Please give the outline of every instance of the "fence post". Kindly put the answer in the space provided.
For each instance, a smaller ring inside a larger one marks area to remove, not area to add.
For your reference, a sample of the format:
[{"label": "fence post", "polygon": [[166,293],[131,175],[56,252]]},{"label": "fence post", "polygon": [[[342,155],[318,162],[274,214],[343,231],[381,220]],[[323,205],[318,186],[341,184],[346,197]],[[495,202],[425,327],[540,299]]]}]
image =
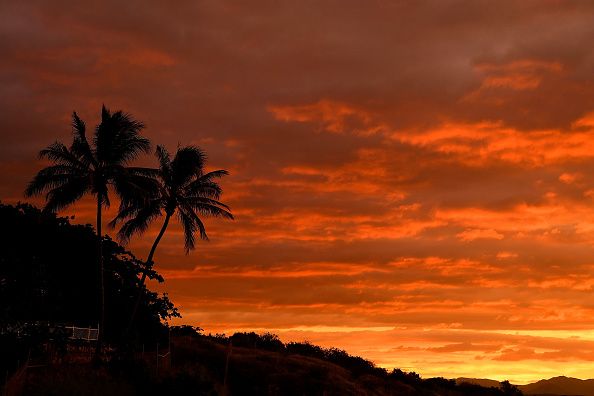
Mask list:
[{"label": "fence post", "polygon": [[159,345],[157,342],[156,347],[156,374],[158,377],[159,363]]},{"label": "fence post", "polygon": [[228,350],[226,358],[225,371],[224,370],[223,389],[223,396],[227,396],[227,387],[228,371],[230,356],[232,352],[232,342],[230,338],[229,339]]}]

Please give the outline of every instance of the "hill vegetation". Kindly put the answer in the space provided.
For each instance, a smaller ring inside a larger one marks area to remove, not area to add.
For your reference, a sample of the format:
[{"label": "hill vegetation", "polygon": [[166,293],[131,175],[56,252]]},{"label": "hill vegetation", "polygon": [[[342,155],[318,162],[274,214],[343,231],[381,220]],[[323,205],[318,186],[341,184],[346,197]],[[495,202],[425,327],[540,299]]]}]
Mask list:
[{"label": "hill vegetation", "polygon": [[66,362],[30,370],[26,379],[21,379],[20,389],[24,394],[33,396],[50,394],[69,395],[85,394],[90,395],[116,394],[124,396],[141,395],[296,395],[340,395],[459,396],[466,395],[483,396],[522,395],[516,388],[487,388],[471,384],[458,384],[453,380],[438,378],[423,379],[415,373],[407,373],[397,369],[390,371],[376,367],[370,362],[335,348],[325,349],[305,342],[284,344],[273,334],[237,333],[230,337],[196,334],[190,335],[187,328],[172,328],[171,350],[166,359],[160,359],[154,350],[146,351],[132,360],[114,360],[97,370],[89,364]]}]

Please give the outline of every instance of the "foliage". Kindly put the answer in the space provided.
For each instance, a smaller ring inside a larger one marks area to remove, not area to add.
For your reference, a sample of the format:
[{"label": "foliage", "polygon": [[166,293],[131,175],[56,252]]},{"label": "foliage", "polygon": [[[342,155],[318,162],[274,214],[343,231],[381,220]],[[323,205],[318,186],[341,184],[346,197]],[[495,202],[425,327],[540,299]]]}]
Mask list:
[{"label": "foliage", "polygon": [[72,118],[73,141],[69,147],[57,141],[39,152],[39,157],[51,161],[51,165],[40,170],[26,188],[25,193],[26,197],[45,194],[45,211],[53,212],[68,207],[88,193],[96,198],[97,207],[96,218],[96,247],[98,251],[96,259],[100,282],[97,288],[99,292],[99,335],[96,347],[96,357],[99,358],[102,343],[105,339],[106,327],[105,317],[106,311],[105,274],[104,257],[102,253],[102,208],[110,206],[109,189],[113,188],[119,197],[121,206],[134,202],[139,206],[155,189],[154,179],[149,177],[150,169],[129,167],[129,163],[135,159],[143,152],[148,152],[150,148],[150,141],[139,134],[145,126],[129,114],[119,111],[113,113],[102,105],[100,124],[96,126],[91,143],[87,138],[86,125],[74,111]]},{"label": "foliage", "polygon": [[202,335],[203,329],[197,326],[183,325],[179,326],[170,326],[169,328],[172,336],[178,336],[197,337]]},{"label": "foliage", "polygon": [[[407,373],[398,369],[388,372],[359,357],[350,356],[344,351],[333,348],[326,349],[306,342],[283,344],[274,334],[237,333],[230,337],[202,335],[192,326],[171,327],[172,341],[170,366],[156,371],[154,352],[147,352],[148,359],[131,361],[125,366],[111,364],[108,368],[97,371],[91,367],[64,367],[48,368],[46,372],[36,372],[31,379],[28,395],[45,395],[49,392],[62,395],[97,394],[114,394],[129,396],[137,394],[150,395],[214,395],[219,394],[240,395],[326,395],[427,396],[504,396],[509,394],[503,389],[483,387],[442,378],[422,379],[417,373]],[[76,379],[68,382],[63,373],[71,370],[76,373]],[[358,367],[374,367],[366,373],[357,372]],[[273,344],[275,350],[268,349]],[[265,340],[273,341],[267,345]],[[298,350],[307,354],[298,354]]]},{"label": "foliage", "polygon": [[[228,206],[218,201],[222,193],[222,189],[215,180],[229,174],[224,170],[205,172],[204,168],[206,155],[199,147],[190,146],[179,148],[173,158],[163,146],[158,146],[156,152],[159,163],[159,169],[153,170],[152,176],[158,187],[147,203],[131,201],[124,202],[117,216],[110,225],[114,226],[119,222],[124,222],[117,236],[124,242],[128,241],[133,234],[142,234],[148,227],[151,222],[160,217],[165,213],[166,217],[164,229],[168,223],[169,218],[176,213],[177,217],[183,228],[186,254],[195,247],[195,232],[199,233],[201,239],[208,240],[205,227],[199,215],[233,219]],[[152,264],[149,258],[148,265]]]},{"label": "foliage", "polygon": [[95,129],[91,143],[87,137],[86,125],[74,111],[72,118],[73,141],[69,147],[58,141],[40,151],[40,157],[51,161],[52,165],[40,170],[26,188],[25,195],[30,196],[46,193],[45,211],[56,211],[67,207],[88,193],[95,195],[100,206],[109,206],[108,187],[113,186],[124,205],[131,200],[138,200],[154,185],[151,178],[147,176],[148,169],[126,166],[143,152],[149,152],[150,142],[139,134],[145,126],[122,111],[111,112],[103,105],[101,113],[101,122]]},{"label": "foliage", "polygon": [[421,379],[420,375],[415,372],[406,372],[400,369],[396,368],[390,372],[389,377],[407,384],[414,385],[421,383],[422,379]]},{"label": "foliage", "polygon": [[521,396],[522,392],[515,386],[511,384],[510,383],[510,382],[506,380],[500,383],[501,389],[505,396]]},{"label": "foliage", "polygon": [[254,332],[240,332],[233,334],[230,339],[234,347],[235,346],[250,348],[257,348],[272,351],[283,351],[285,347],[278,337],[277,335],[269,333],[257,334]]},{"label": "foliage", "polygon": [[[214,179],[229,174],[224,170],[220,170],[204,173],[204,165],[206,156],[204,152],[197,147],[189,146],[178,149],[173,159],[163,146],[158,146],[156,152],[160,164],[159,169],[152,169],[147,174],[153,182],[152,186],[147,186],[147,201],[131,200],[123,200],[117,216],[109,225],[113,227],[120,222],[124,222],[118,234],[121,241],[125,243],[135,234],[141,234],[149,227],[150,223],[159,217],[165,212],[165,218],[160,230],[149,252],[145,265],[147,272],[153,268],[153,258],[158,245],[168,226],[171,217],[176,213],[184,232],[186,254],[195,247],[195,233],[199,232],[200,238],[208,240],[205,227],[199,215],[205,216],[222,217],[233,219],[229,207],[218,201],[223,190]],[[143,295],[139,293],[130,316],[128,330],[132,327]],[[140,282],[140,288],[144,286],[147,273],[143,273]]]},{"label": "foliage", "polygon": [[[42,211],[28,204],[6,205],[0,203],[0,222],[4,225],[0,230],[0,320],[1,345],[7,365],[14,366],[17,359],[28,348],[56,335],[41,334],[39,329],[56,328],[65,325],[96,328],[99,320],[97,311],[98,301],[96,292],[99,281],[95,266],[96,255],[94,230],[90,225],[71,225],[68,218]],[[128,318],[132,303],[138,289],[138,276],[142,263],[131,253],[107,237],[103,239],[106,274],[106,303],[109,314],[108,321],[112,324],[106,336],[107,342],[117,342],[121,334],[121,325]],[[147,290],[147,297],[141,307],[135,331],[139,341],[154,339],[167,331],[160,321],[180,314],[167,297]],[[163,282],[162,277],[152,270],[148,277]]]}]

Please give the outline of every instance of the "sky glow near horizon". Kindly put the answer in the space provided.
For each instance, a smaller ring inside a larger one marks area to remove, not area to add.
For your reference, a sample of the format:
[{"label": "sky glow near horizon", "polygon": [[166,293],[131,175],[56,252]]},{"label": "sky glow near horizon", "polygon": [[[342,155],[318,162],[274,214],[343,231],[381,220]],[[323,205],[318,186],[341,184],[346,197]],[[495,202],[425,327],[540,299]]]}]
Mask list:
[{"label": "sky glow near horizon", "polygon": [[[378,1],[260,1],[243,4],[224,1],[181,1],[173,8],[165,2],[99,2],[93,5],[66,1],[0,2],[0,128],[0,200],[12,203],[21,200],[25,185],[44,162],[36,160],[37,151],[56,140],[70,142],[70,114],[75,109],[90,127],[97,122],[101,104],[129,112],[147,124],[145,136],[173,151],[177,145],[197,144],[208,152],[210,169],[227,169],[232,174],[222,180],[224,202],[231,205],[236,221],[206,220],[210,240],[185,257],[179,226],[170,227],[156,255],[157,268],[167,279],[158,289],[167,292],[185,316],[176,323],[196,324],[213,333],[252,329],[277,332],[284,341],[306,339],[319,345],[340,347],[384,366],[416,371],[424,376],[485,377],[521,383],[561,375],[589,378],[594,368],[594,57],[594,2],[525,1],[521,2],[461,1],[396,2]],[[89,198],[62,213],[76,216],[75,222],[93,222],[94,205]],[[129,247],[143,259],[158,228],[154,227]],[[153,156],[145,156],[138,163],[156,165]]]}]

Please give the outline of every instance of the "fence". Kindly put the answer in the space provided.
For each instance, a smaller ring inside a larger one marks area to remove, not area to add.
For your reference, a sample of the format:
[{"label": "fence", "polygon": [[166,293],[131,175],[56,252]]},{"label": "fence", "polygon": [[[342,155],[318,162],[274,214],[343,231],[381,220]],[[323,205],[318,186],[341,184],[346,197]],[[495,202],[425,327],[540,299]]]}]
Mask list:
[{"label": "fence", "polygon": [[97,341],[98,337],[99,329],[90,327],[86,328],[77,327],[73,326],[66,326],[65,329],[71,331],[69,338],[71,339],[80,340],[93,341]]}]

